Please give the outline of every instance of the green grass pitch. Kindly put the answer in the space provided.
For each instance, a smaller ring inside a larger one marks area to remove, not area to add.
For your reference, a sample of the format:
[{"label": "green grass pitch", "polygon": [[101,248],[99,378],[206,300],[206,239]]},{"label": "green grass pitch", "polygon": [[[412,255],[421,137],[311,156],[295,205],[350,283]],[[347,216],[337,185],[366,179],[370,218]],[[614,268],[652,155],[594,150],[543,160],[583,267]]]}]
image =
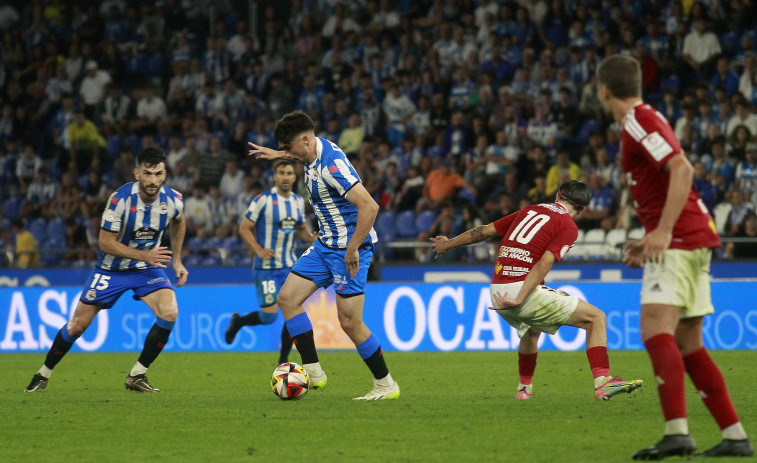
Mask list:
[{"label": "green grass pitch", "polygon": [[[159,394],[141,394],[124,390],[123,381],[138,354],[69,354],[56,369],[46,390],[31,395],[21,392],[44,359],[43,354],[4,354],[0,363],[0,461],[91,462],[129,461],[210,462],[592,462],[630,461],[630,454],[660,439],[663,424],[651,369],[646,352],[610,352],[613,375],[644,379],[646,385],[634,395],[622,394],[605,403],[594,400],[591,376],[584,352],[544,352],[539,355],[532,399],[528,401],[513,400],[518,379],[516,352],[386,353],[387,363],[401,387],[400,400],[364,403],[350,400],[373,387],[369,372],[355,352],[322,352],[319,358],[330,379],[323,391],[311,391],[300,401],[280,401],[270,390],[270,375],[275,367],[276,353],[163,353],[148,373],[152,384],[164,390]],[[757,351],[714,351],[713,356],[720,365],[747,432],[757,436],[757,397],[754,368]],[[690,429],[701,450],[720,441],[719,430],[690,385],[686,383]]]}]

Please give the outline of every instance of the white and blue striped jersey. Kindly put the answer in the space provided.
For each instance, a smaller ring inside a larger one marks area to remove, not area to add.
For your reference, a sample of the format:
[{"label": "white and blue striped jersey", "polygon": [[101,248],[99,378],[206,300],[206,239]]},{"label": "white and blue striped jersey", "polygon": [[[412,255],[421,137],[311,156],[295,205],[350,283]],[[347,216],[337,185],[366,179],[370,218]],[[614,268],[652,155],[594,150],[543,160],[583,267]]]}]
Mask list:
[{"label": "white and blue striped jersey", "polygon": [[[184,208],[183,196],[178,192],[164,185],[161,188],[157,198],[152,204],[145,204],[139,194],[138,181],[121,186],[111,196],[102,217],[101,229],[118,234],[117,240],[124,245],[141,250],[150,250],[160,245],[162,236],[170,221],[180,217]],[[98,257],[96,267],[106,270],[117,271],[122,270],[156,268],[144,262],[110,255],[98,249]]]},{"label": "white and blue striped jersey", "polygon": [[288,199],[279,193],[275,187],[255,197],[249,204],[245,217],[256,224],[256,240],[264,249],[272,249],[275,257],[265,260],[255,255],[254,268],[259,269],[277,269],[293,267],[296,261],[294,250],[296,229],[305,223],[305,215],[304,198],[291,192]]},{"label": "white and blue striped jersey", "polygon": [[[356,171],[340,148],[334,143],[322,138],[317,138],[317,158],[305,168],[305,183],[312,207],[319,223],[319,240],[325,245],[333,249],[346,249],[348,243],[354,232],[357,222],[358,208],[347,200],[346,196],[349,190],[361,181]],[[365,241],[374,243],[379,240],[373,227]]]}]

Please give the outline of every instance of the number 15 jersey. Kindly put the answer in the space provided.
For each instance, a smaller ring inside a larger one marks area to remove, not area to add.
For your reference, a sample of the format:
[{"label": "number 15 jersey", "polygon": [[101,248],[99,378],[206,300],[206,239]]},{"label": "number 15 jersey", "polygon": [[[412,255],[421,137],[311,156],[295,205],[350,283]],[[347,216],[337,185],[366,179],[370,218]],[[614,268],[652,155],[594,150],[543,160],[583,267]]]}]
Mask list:
[{"label": "number 15 jersey", "polygon": [[498,257],[495,265],[492,284],[510,283],[523,281],[536,263],[541,259],[545,252],[549,251],[554,254],[556,261],[561,260],[578,238],[578,230],[566,207],[559,203],[540,203],[526,208],[495,221],[493,225],[502,238],[498,252]]}]

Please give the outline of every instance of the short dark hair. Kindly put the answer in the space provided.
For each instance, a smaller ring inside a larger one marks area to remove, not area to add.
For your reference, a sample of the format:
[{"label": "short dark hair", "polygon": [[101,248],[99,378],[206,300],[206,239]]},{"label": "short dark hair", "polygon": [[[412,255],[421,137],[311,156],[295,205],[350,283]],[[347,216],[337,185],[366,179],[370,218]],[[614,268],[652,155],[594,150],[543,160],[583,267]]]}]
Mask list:
[{"label": "short dark hair", "polygon": [[279,160],[275,163],[273,168],[274,172],[280,167],[291,166],[295,169],[295,164],[293,160],[289,159],[282,159],[280,160]]},{"label": "short dark hair", "polygon": [[315,125],[313,121],[308,114],[302,111],[294,111],[283,116],[276,124],[274,130],[274,138],[278,144],[288,144],[298,135],[304,132],[314,131]]},{"label": "short dark hair", "polygon": [[635,58],[625,55],[615,54],[604,59],[598,66],[596,72],[598,83],[606,86],[612,95],[617,98],[622,99],[641,96],[642,92],[642,81],[640,64]]},{"label": "short dark hair", "polygon": [[141,165],[144,164],[148,166],[156,166],[162,162],[165,163],[166,161],[166,155],[164,150],[158,147],[152,146],[144,149],[140,152],[137,158],[137,165]]},{"label": "short dark hair", "polygon": [[590,187],[584,183],[576,180],[569,180],[560,185],[558,190],[558,194],[567,200],[577,209],[585,207],[590,203],[592,193]]}]

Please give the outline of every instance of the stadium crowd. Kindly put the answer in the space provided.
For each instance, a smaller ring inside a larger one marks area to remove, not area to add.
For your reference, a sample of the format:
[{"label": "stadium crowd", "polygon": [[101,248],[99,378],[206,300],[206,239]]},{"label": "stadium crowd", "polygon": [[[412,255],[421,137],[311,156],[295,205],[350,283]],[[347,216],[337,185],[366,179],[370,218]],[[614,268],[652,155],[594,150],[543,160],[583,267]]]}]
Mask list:
[{"label": "stadium crowd", "polygon": [[[630,0],[608,1],[544,0],[321,0],[259,1],[253,13],[240,1],[165,0],[157,2],[35,0],[27,2],[0,1],[0,247],[8,249],[1,265],[34,266],[39,259],[27,250],[79,249],[83,252],[40,253],[41,265],[90,265],[104,204],[116,187],[133,180],[134,157],[143,147],[157,145],[168,152],[169,185],[184,194],[188,228],[185,265],[252,262],[237,235],[238,223],[251,199],[272,185],[270,165],[247,157],[247,141],[275,148],[271,127],[280,116],[299,107],[318,122],[319,135],[340,144],[383,211],[376,224],[384,244],[401,235],[413,239],[458,232],[496,219],[534,202],[553,200],[560,182],[577,178],[591,185],[594,197],[578,222],[581,229],[628,230],[638,227],[619,162],[618,127],[601,111],[594,70],[603,55],[630,53],[643,64],[644,98],[668,118],[695,168],[695,186],[725,237],[756,237],[757,177],[757,22],[751,0]],[[721,257],[756,257],[756,245],[733,243],[720,250]],[[451,259],[489,259],[489,252],[479,249]],[[17,241],[28,251],[12,258]]]}]

